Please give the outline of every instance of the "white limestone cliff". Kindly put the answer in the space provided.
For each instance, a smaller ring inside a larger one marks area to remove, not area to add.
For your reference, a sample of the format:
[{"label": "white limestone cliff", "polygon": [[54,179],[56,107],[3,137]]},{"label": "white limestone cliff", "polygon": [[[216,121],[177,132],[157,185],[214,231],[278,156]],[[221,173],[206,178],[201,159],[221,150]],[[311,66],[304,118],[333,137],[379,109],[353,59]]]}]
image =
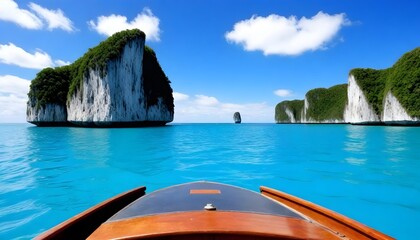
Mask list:
[{"label": "white limestone cliff", "polygon": [[373,109],[373,108],[368,102],[366,97],[361,89],[358,85],[353,75],[350,75],[348,81],[348,102],[345,109],[344,114],[344,122],[355,124],[367,124],[371,123],[380,122],[380,119]]},{"label": "white limestone cliff", "polygon": [[302,109],[301,108],[302,113],[299,119],[296,119],[296,115],[290,109],[287,104],[283,105],[283,109],[276,107],[276,111],[283,111],[283,114],[286,114],[288,119],[284,121],[277,121],[277,123],[338,123],[342,123],[378,125],[386,124],[387,125],[420,125],[420,118],[410,116],[408,113],[391,91],[387,92],[383,101],[383,109],[380,109],[381,115],[380,117],[374,110],[372,105],[368,101],[364,93],[358,84],[354,76],[350,75],[348,80],[347,91],[347,102],[344,110],[343,119],[336,119],[332,118],[323,120],[317,120],[311,117],[311,112],[319,112],[314,107],[320,106],[318,101],[322,101],[324,99],[319,99],[317,95],[313,96],[311,101],[311,95],[305,96]]},{"label": "white limestone cliff", "polygon": [[419,122],[420,120],[419,118],[414,118],[410,116],[407,112],[402,106],[396,97],[389,91],[386,95],[386,96],[383,103],[384,107],[383,113],[382,116],[382,121],[386,123],[387,124],[401,124],[413,122]]},{"label": "white limestone cliff", "polygon": [[294,116],[292,111],[288,108],[286,106],[285,111],[285,112],[289,118],[289,122],[292,123],[296,123],[296,120]]},{"label": "white limestone cliff", "polygon": [[38,123],[43,122],[47,124],[48,125],[52,125],[55,123],[59,124],[60,123],[66,122],[67,119],[66,110],[65,106],[57,104],[48,104],[42,105],[38,107],[37,108],[36,103],[32,102],[32,100],[29,100],[27,107],[27,121],[31,123],[38,124]]},{"label": "white limestone cliff", "polygon": [[106,75],[102,77],[100,69],[90,69],[88,75],[83,77],[82,85],[67,102],[67,111],[68,115],[67,120],[73,123],[84,125],[92,125],[105,126],[113,123],[158,121],[156,122],[169,122],[173,120],[173,114],[164,103],[163,98],[158,98],[156,105],[148,106],[147,102],[148,98],[144,93],[143,72],[142,66],[144,47],[144,39],[137,39],[126,44],[119,58],[107,62]]},{"label": "white limestone cliff", "polygon": [[303,123],[308,123],[308,121],[306,117],[308,108],[309,108],[309,103],[306,96],[305,97],[304,102],[304,106],[302,111],[301,118],[300,122]]}]

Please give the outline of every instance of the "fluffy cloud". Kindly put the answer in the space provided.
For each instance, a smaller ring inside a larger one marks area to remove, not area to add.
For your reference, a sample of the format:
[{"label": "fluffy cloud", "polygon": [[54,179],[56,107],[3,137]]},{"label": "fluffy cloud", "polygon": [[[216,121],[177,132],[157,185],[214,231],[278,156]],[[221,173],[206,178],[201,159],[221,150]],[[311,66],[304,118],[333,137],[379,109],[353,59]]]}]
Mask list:
[{"label": "fluffy cloud", "polygon": [[2,20],[12,22],[17,24],[22,27],[30,29],[41,29],[43,25],[42,21],[34,14],[28,11],[29,10],[20,9],[17,3],[16,3],[12,0],[2,0],[1,6],[0,9],[0,20]]},{"label": "fluffy cloud", "polygon": [[15,76],[5,75],[0,77],[0,122],[4,123],[9,122],[24,122],[25,120],[27,96],[28,90],[29,92],[30,81],[25,79],[20,78]]},{"label": "fluffy cloud", "polygon": [[349,25],[350,21],[346,17],[344,13],[332,15],[320,12],[309,19],[305,17],[298,19],[294,16],[286,17],[273,14],[266,17],[253,16],[249,19],[238,22],[234,25],[233,30],[225,34],[225,37],[228,42],[235,43],[243,46],[246,51],[261,51],[266,55],[298,55],[310,50],[314,51],[320,49],[325,48],[325,44],[332,40],[334,36],[338,33],[342,26]]},{"label": "fluffy cloud", "polygon": [[185,94],[177,92],[173,92],[174,101],[177,102],[184,101],[189,99],[189,96]]},{"label": "fluffy cloud", "polygon": [[174,92],[175,104],[175,117],[174,122],[186,123],[189,122],[233,122],[233,113],[239,111],[241,114],[244,122],[274,122],[274,107],[270,106],[265,103],[251,103],[241,104],[220,102],[216,97],[201,95],[195,95],[192,97],[186,94]]},{"label": "fluffy cloud", "polygon": [[113,14],[108,16],[99,16],[96,23],[92,20],[88,22],[88,25],[99,33],[104,35],[109,36],[117,32],[128,29],[134,29],[136,28],[142,30],[146,35],[147,40],[154,41],[160,41],[160,32],[159,25],[160,19],[153,15],[151,10],[145,7],[142,12],[137,15],[132,21],[128,22],[127,17]]},{"label": "fluffy cloud", "polygon": [[7,45],[0,45],[0,62],[7,64],[11,64],[19,66],[24,68],[41,69],[46,67],[53,66],[53,63],[51,58],[48,54],[38,50],[33,54],[26,52],[23,48],[18,47],[11,43]]},{"label": "fluffy cloud", "polygon": [[18,4],[12,0],[1,0],[0,16],[0,20],[12,22],[17,24],[22,27],[29,29],[43,29],[45,22],[48,24],[48,29],[51,30],[58,28],[65,30],[70,32],[76,30],[73,26],[72,21],[64,15],[64,13],[60,9],[56,10],[50,10],[33,3],[30,3],[29,6],[32,12],[24,9],[19,8]]},{"label": "fluffy cloud", "polygon": [[287,97],[292,96],[292,92],[291,90],[283,89],[277,89],[279,90],[275,90],[274,93],[276,95],[280,97]]},{"label": "fluffy cloud", "polygon": [[56,66],[64,66],[72,64],[68,61],[64,61],[59,59],[57,60],[54,61],[54,62]]},{"label": "fluffy cloud", "polygon": [[218,100],[214,97],[207,96],[203,95],[195,95],[195,101],[194,101],[197,105],[206,106],[216,106],[220,104]]},{"label": "fluffy cloud", "polygon": [[48,26],[48,30],[52,30],[56,28],[57,28],[70,32],[74,31],[75,29],[71,20],[65,16],[61,9],[55,10],[51,10],[41,7],[41,6],[34,3],[30,3],[29,6],[35,13],[47,22]]},{"label": "fluffy cloud", "polygon": [[38,69],[42,69],[48,67],[52,67],[68,65],[71,63],[59,59],[54,61],[51,58],[48,54],[40,50],[35,51],[33,54],[25,51],[25,50],[17,46],[12,43],[8,43],[10,44],[4,45],[0,44],[0,62],[7,64],[16,65],[25,68]]}]

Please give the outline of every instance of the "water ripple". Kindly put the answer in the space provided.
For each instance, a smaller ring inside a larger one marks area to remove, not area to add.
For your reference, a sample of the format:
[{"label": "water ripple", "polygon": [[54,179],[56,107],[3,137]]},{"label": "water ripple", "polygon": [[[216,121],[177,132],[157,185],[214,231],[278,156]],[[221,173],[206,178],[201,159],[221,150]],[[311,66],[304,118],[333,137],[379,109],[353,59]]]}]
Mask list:
[{"label": "water ripple", "polygon": [[[112,129],[60,128],[38,128],[25,125],[0,125],[0,239],[28,239],[99,202],[123,191],[145,184],[149,192],[158,188],[189,181],[201,180],[218,181],[255,190],[261,185],[276,188],[307,199],[347,215],[401,239],[410,239],[406,233],[415,232],[420,221],[420,174],[418,170],[420,166],[420,128],[397,128],[332,125],[218,124],[175,124],[168,127],[158,128]],[[401,225],[388,221],[381,215],[385,210],[391,219],[405,219],[403,231]]]}]

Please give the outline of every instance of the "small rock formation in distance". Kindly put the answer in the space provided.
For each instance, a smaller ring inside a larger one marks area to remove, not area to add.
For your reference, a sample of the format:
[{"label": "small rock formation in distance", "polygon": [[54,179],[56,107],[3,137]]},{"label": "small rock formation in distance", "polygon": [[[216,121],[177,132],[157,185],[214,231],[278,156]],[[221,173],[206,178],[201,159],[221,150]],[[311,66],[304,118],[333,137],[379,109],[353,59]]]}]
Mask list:
[{"label": "small rock formation in distance", "polygon": [[155,125],[164,125],[173,120],[174,108],[172,90],[168,79],[157,60],[155,52],[145,45],[145,34],[138,29],[121,31],[113,35],[95,47],[90,49],[83,56],[70,65],[62,67],[44,69],[37,74],[36,78],[32,81],[28,95],[29,99],[27,106],[27,121],[38,126],[62,126],[73,125],[91,127],[131,127]]},{"label": "small rock formation in distance", "polygon": [[234,123],[238,124],[241,123],[241,116],[239,112],[235,112],[233,116]]}]

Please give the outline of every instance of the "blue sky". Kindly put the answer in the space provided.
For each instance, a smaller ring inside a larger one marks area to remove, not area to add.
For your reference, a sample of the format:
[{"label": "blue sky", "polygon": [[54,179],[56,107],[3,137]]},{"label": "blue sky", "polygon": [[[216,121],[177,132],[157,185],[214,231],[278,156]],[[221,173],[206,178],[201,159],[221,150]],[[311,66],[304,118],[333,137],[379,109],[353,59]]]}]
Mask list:
[{"label": "blue sky", "polygon": [[274,106],[282,100],[302,99],[308,90],[319,87],[327,87],[347,82],[348,70],[358,67],[383,69],[389,67],[403,54],[420,45],[420,2],[407,0],[395,1],[324,0],[298,1],[294,0],[230,1],[206,0],[152,0],[148,1],[134,0],[115,1],[97,0],[87,0],[80,2],[69,0],[34,0],[30,1],[0,0],[0,122],[25,122],[26,102],[30,81],[42,67],[70,64],[115,31],[138,27],[147,33],[147,44],[155,50],[162,67],[171,81],[175,99],[175,122],[231,122],[234,111],[240,111],[244,122],[274,122]]}]

